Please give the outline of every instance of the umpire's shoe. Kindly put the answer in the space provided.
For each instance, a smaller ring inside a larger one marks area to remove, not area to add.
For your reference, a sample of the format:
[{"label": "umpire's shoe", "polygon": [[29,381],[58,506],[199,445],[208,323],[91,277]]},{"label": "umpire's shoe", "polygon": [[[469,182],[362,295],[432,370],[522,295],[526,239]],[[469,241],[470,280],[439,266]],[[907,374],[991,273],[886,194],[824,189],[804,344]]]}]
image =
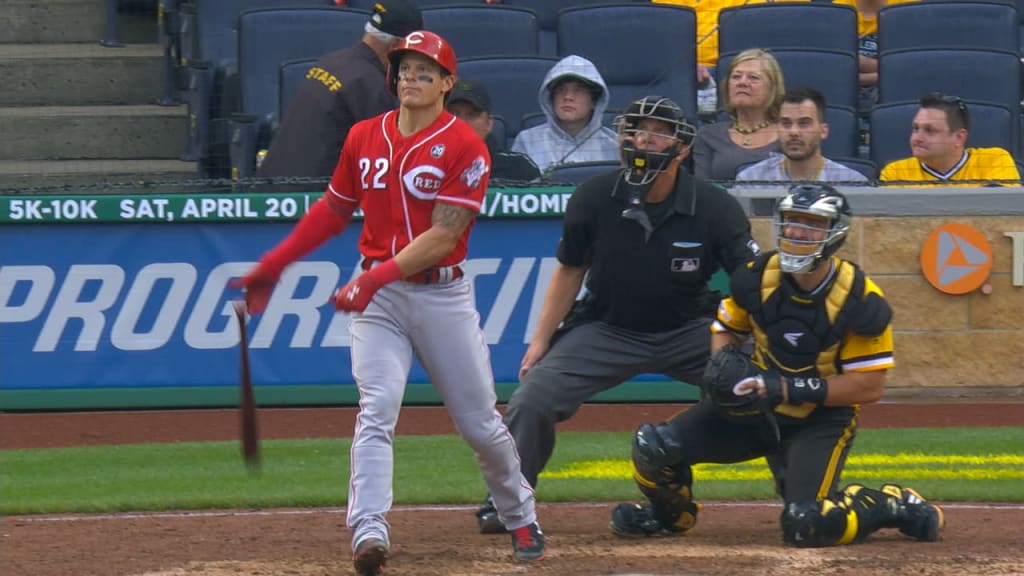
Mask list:
[{"label": "umpire's shoe", "polygon": [[514,559],[519,562],[527,562],[543,560],[545,552],[545,539],[537,521],[528,525],[515,529],[511,531]]},{"label": "umpire's shoe", "polygon": [[477,510],[476,515],[480,533],[485,534],[500,534],[508,532],[499,518],[497,512],[495,505],[490,495],[488,495]]},{"label": "umpire's shoe", "polygon": [[942,509],[938,506],[925,500],[915,489],[905,488],[895,484],[887,484],[882,486],[881,491],[895,499],[894,512],[896,526],[903,534],[921,541],[933,542],[939,540],[944,524],[944,515]]},{"label": "umpire's shoe", "polygon": [[658,537],[679,536],[684,534],[695,524],[698,505],[693,502],[692,520],[686,528],[664,524],[655,518],[652,507],[648,504],[644,505],[626,503],[622,503],[612,510],[610,528],[613,533],[621,537],[632,538],[653,536]]},{"label": "umpire's shoe", "polygon": [[383,569],[389,554],[388,544],[380,538],[371,537],[363,540],[356,547],[354,555],[354,568],[356,576],[378,576],[383,574]]}]

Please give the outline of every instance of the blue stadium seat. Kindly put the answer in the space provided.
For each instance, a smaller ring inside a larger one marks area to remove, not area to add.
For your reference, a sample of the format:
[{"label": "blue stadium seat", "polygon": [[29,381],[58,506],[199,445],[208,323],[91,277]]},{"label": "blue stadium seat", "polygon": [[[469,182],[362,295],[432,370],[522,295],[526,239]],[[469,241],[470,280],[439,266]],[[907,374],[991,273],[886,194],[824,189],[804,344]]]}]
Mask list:
[{"label": "blue stadium seat", "polygon": [[[890,162],[911,156],[909,141],[913,119],[919,109],[918,100],[876,105],[870,113],[871,130],[870,147],[870,159],[881,169]],[[971,125],[967,142],[968,147],[999,147],[1012,152],[1016,150],[1016,115],[1003,105],[985,102],[967,101]]]},{"label": "blue stadium seat", "polygon": [[537,16],[531,9],[481,4],[426,7],[422,11],[425,28],[439,34],[449,42],[459,58],[469,58],[498,55],[539,55]]},{"label": "blue stadium seat", "polygon": [[500,152],[508,150],[508,145],[507,126],[503,116],[492,114],[493,121],[493,125],[491,133],[488,137],[488,144],[492,150]]},{"label": "blue stadium seat", "polygon": [[813,48],[855,53],[858,49],[857,12],[851,6],[820,3],[771,3],[727,8],[719,12],[719,54],[729,54],[752,48],[772,49],[779,48]]},{"label": "blue stadium seat", "polygon": [[598,5],[563,9],[559,12],[557,33],[558,53],[562,57],[573,54],[580,55],[594,62],[610,88],[610,109],[625,109],[633,100],[654,94],[669,97],[681,106],[691,122],[696,123],[696,17],[692,8],[669,5],[639,3]]},{"label": "blue stadium seat", "polygon": [[544,180],[545,183],[553,185],[564,184],[577,185],[594,176],[606,173],[622,167],[618,160],[612,161],[604,161],[586,162],[570,164],[550,168]]},{"label": "blue stadium seat", "polygon": [[[435,6],[443,6],[457,4],[482,4],[487,3],[487,0],[414,0],[415,4],[422,9]],[[348,0],[345,5],[347,8],[372,11],[377,0]]]},{"label": "blue stadium seat", "polygon": [[860,173],[873,182],[878,179],[880,171],[876,164],[870,160],[847,157],[837,157],[828,156],[830,160],[839,163]]},{"label": "blue stadium seat", "polygon": [[609,0],[501,0],[501,6],[520,7],[532,9],[537,14],[539,30],[539,54],[545,56],[557,56],[557,27],[558,11],[567,8],[605,3]]},{"label": "blue stadium seat", "polygon": [[825,113],[825,121],[829,127],[829,136],[822,144],[822,153],[827,157],[853,157],[857,155],[857,149],[859,141],[859,128],[857,111],[853,108],[827,105]]},{"label": "blue stadium seat", "polygon": [[[188,106],[189,124],[188,150],[185,155],[186,159],[203,160],[221,153],[211,152],[211,148],[225,144],[227,131],[225,118],[232,112],[237,92],[238,16],[243,10],[273,7],[309,5],[333,5],[332,0],[196,0],[181,4],[180,22],[181,36],[181,63],[187,67],[187,86],[183,98]],[[223,176],[223,174],[208,174],[214,176]]]},{"label": "blue stadium seat", "polygon": [[269,144],[270,137],[279,119],[279,81],[282,64],[290,60],[316,58],[332,51],[350,46],[362,37],[368,15],[361,11],[312,7],[306,8],[262,9],[244,11],[239,17],[239,34],[238,62],[240,93],[240,112],[232,117],[229,129],[232,176],[248,177],[249,159],[253,159],[260,144]]},{"label": "blue stadium seat", "polygon": [[1024,0],[1016,0],[1015,4],[1019,19],[1018,32],[1019,40],[1020,44],[1019,48],[1022,53],[1024,53]]},{"label": "blue stadium seat", "polygon": [[[784,83],[787,88],[806,87],[814,88],[823,93],[829,106],[849,107],[855,110],[858,106],[858,58],[855,52],[807,49],[776,49],[771,52],[778,62],[784,77]],[[716,71],[716,81],[721,86],[725,86],[729,66],[737,53],[720,54]]]},{"label": "blue stadium seat", "polygon": [[506,129],[507,142],[510,144],[520,129],[520,119],[529,112],[538,111],[539,107],[537,94],[545,76],[558,59],[538,56],[498,56],[493,57],[459,60],[457,73],[459,77],[479,83],[484,86],[490,97],[492,105],[492,113],[503,117]]},{"label": "blue stadium seat", "polygon": [[1016,51],[1020,49],[1020,20],[1015,6],[1011,3],[998,0],[944,0],[897,4],[884,7],[878,14],[878,48],[880,53],[894,50],[935,48],[953,46],[968,48],[995,49]]},{"label": "blue stadium seat", "polygon": [[998,103],[1012,110],[1018,109],[1021,99],[1020,92],[1021,65],[1019,53],[1011,51],[961,49],[956,46],[938,49],[889,51],[881,53],[879,59],[879,103],[883,104],[905,100],[919,99],[925,93],[938,91],[965,99]]},{"label": "blue stadium seat", "polygon": [[279,69],[278,90],[278,121],[281,121],[292,102],[309,70],[316,64],[318,58],[302,58],[304,59],[290,60],[282,63]]}]

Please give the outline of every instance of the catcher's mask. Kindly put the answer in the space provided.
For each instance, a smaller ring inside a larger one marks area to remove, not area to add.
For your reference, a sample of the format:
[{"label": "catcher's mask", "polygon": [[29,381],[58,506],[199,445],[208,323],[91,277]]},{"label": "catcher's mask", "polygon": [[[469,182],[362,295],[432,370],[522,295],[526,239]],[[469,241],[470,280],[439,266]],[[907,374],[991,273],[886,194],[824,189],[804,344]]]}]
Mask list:
[{"label": "catcher's mask", "polygon": [[843,244],[849,231],[852,214],[848,201],[844,195],[830,186],[822,184],[802,184],[792,186],[786,195],[777,202],[774,217],[775,240],[780,259],[780,266],[785,273],[807,273],[813,271],[820,263],[833,255]]},{"label": "catcher's mask", "polygon": [[434,32],[419,30],[411,33],[404,37],[399,45],[388,52],[387,81],[392,94],[397,95],[399,61],[405,53],[414,52],[423,55],[437,63],[444,72],[452,76],[456,75],[457,61],[454,50],[446,40]]},{"label": "catcher's mask", "polygon": [[[691,144],[696,134],[695,128],[685,120],[682,109],[670,99],[659,96],[648,96],[631,103],[624,113],[617,120],[621,156],[626,168],[625,176],[626,182],[636,185],[647,185],[660,173],[666,170],[671,160],[677,156],[682,148]],[[664,129],[655,131],[640,129],[639,126],[642,119],[654,119],[665,125]],[[669,140],[668,144],[660,149],[651,149],[650,141]]]}]

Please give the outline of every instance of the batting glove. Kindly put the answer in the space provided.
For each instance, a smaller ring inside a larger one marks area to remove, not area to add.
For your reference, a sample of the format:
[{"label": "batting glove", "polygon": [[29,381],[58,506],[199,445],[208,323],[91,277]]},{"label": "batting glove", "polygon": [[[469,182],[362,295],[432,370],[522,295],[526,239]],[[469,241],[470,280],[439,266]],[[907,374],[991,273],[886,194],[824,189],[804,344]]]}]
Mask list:
[{"label": "batting glove", "polygon": [[246,275],[241,278],[233,280],[228,284],[231,288],[244,290],[244,298],[250,314],[260,314],[265,310],[274,287],[279,279],[281,271],[261,263]]},{"label": "batting glove", "polygon": [[376,292],[385,285],[401,278],[401,272],[394,259],[390,259],[360,275],[335,292],[334,297],[335,308],[340,311],[349,312],[362,312],[366,309]]}]

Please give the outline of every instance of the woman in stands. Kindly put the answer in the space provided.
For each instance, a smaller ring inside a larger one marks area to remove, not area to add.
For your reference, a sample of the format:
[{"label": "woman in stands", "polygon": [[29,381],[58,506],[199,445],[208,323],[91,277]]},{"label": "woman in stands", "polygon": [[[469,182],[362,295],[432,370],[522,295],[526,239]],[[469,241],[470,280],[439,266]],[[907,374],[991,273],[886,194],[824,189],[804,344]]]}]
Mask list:
[{"label": "woman in stands", "polygon": [[781,71],[774,57],[761,49],[750,49],[739,53],[730,63],[726,80],[720,84],[722,107],[731,119],[701,127],[694,148],[694,172],[697,177],[709,180],[733,180],[740,167],[766,159],[771,153],[780,151],[777,129],[778,114],[785,87]]}]

